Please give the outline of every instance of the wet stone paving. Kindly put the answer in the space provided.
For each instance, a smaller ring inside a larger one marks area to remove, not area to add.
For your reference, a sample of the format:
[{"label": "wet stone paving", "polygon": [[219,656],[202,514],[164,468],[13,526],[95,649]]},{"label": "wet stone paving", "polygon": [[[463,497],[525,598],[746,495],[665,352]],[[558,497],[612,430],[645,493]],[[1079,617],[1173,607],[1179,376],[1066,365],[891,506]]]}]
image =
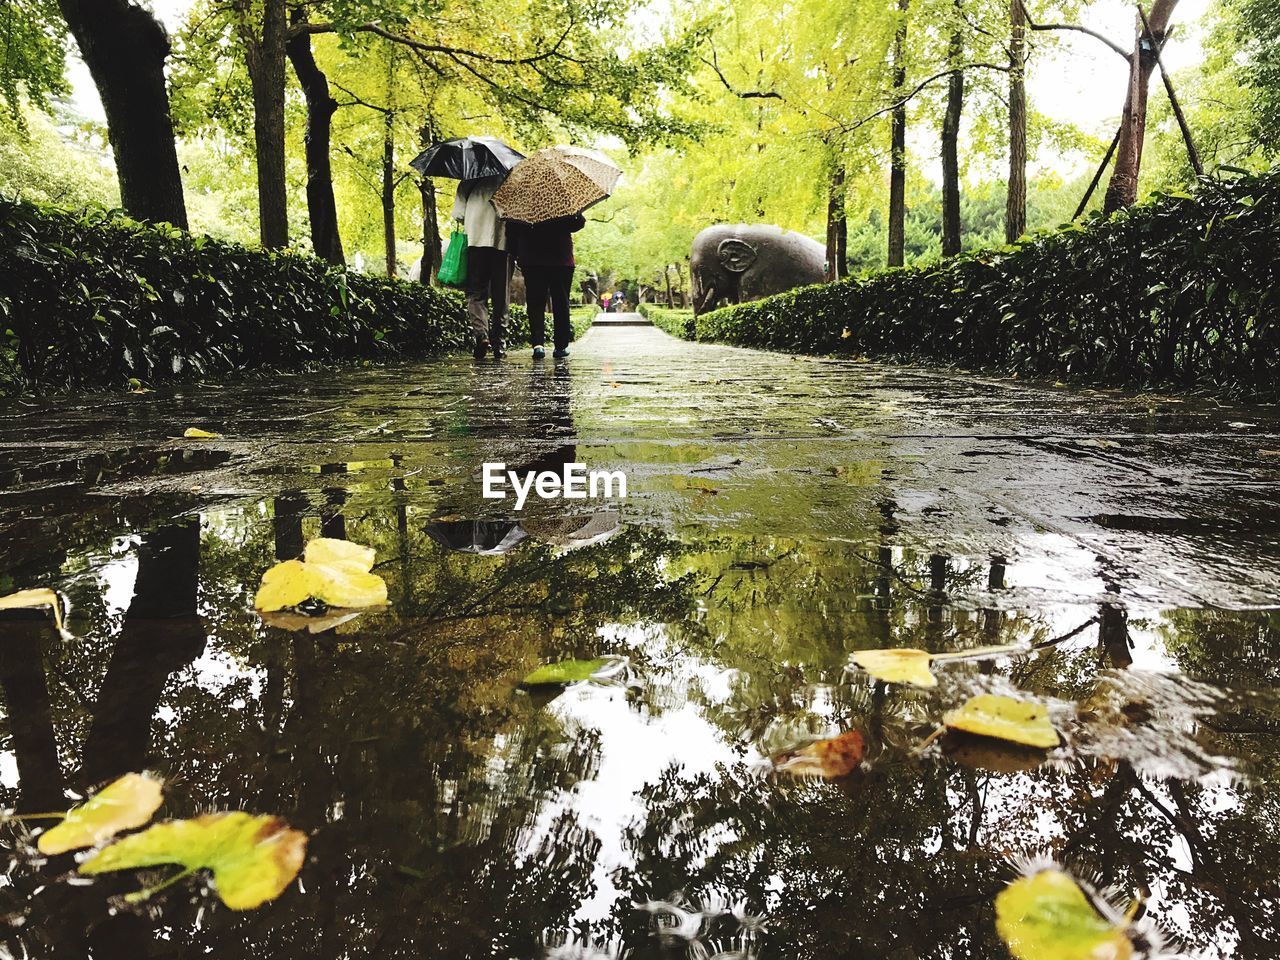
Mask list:
[{"label": "wet stone paving", "polygon": [[[1280,415],[1274,410],[681,343],[650,327],[593,328],[560,366],[515,353],[503,363],[465,358],[50,401],[6,401],[0,412],[0,593],[53,586],[68,604],[65,635],[40,611],[10,612],[0,622],[0,800],[18,812],[59,811],[120,773],[147,770],[165,778],[165,818],[228,810],[277,814],[311,837],[300,876],[278,899],[245,913],[223,907],[205,876],[174,885],[137,904],[121,898],[165,871],[75,876],[76,855],[37,853],[38,820],[4,822],[0,956],[29,958],[696,957],[1004,958],[991,901],[1026,865],[1054,859],[1133,917],[1140,956],[1259,959],[1280,957],[1280,700]],[[263,572],[319,535],[373,546],[390,602],[341,622],[267,623],[252,607]],[[922,747],[946,711],[982,691],[1045,701],[1062,744],[1039,753],[953,732]],[[559,472],[566,462],[626,473],[626,499],[483,499],[481,463]],[[855,651],[886,646],[951,652],[1004,643],[1017,652],[938,664],[934,689],[882,684],[852,665]],[[860,754],[838,776],[796,775],[789,762],[809,743],[856,730]],[[520,684],[534,668],[568,659],[611,658],[609,677],[550,689]],[[176,440],[191,426],[220,437]]]}]

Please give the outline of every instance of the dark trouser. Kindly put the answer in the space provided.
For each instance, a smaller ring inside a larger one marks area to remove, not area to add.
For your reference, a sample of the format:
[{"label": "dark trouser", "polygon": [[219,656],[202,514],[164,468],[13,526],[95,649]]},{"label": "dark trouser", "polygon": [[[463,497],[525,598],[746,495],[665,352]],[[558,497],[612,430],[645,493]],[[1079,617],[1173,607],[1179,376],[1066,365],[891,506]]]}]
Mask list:
[{"label": "dark trouser", "polygon": [[533,346],[545,344],[545,312],[548,295],[550,296],[553,316],[553,333],[555,349],[561,350],[567,348],[571,338],[570,301],[574,266],[534,266],[522,267],[525,275],[527,295],[527,309],[530,325],[530,341]]},{"label": "dark trouser", "polygon": [[[501,340],[505,334],[509,300],[509,283],[511,271],[510,255],[505,251],[490,247],[468,247],[467,252],[467,275],[466,286],[467,312],[472,324],[474,334],[478,339],[494,341]],[[489,301],[492,301],[492,319],[489,313]]]}]

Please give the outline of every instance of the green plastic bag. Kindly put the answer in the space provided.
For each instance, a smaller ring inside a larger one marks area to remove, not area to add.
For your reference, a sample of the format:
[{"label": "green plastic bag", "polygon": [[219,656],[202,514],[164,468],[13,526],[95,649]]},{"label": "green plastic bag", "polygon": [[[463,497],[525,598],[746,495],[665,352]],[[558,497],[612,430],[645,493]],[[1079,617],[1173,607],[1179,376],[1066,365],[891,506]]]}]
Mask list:
[{"label": "green plastic bag", "polygon": [[465,286],[467,275],[467,235],[462,229],[454,229],[451,234],[449,243],[444,253],[438,275],[439,282],[448,286],[461,287]]}]

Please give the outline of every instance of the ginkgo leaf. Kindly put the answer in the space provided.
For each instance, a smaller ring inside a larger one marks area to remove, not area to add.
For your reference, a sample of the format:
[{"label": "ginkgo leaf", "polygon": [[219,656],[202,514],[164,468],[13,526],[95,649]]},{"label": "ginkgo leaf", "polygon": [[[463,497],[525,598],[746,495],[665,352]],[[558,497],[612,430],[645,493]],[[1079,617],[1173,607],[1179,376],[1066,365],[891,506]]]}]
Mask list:
[{"label": "ginkgo leaf", "polygon": [[54,855],[95,845],[123,831],[141,826],[148,822],[162,801],[162,781],[144,774],[128,773],[102,789],[84,803],[70,810],[63,821],[42,834],[36,844],[44,855]]},{"label": "ginkgo leaf", "polygon": [[315,538],[306,544],[303,559],[306,563],[352,568],[366,573],[372,570],[376,555],[375,549],[344,540],[329,538]]},{"label": "ginkgo leaf", "polygon": [[255,599],[255,607],[264,613],[295,607],[311,598],[332,607],[359,608],[383,605],[387,602],[387,587],[382,578],[370,572],[375,556],[375,550],[345,541],[322,538],[308,542],[303,560],[289,560],[277,564],[265,572]]},{"label": "ginkgo leaf", "polygon": [[80,873],[92,875],[113,871],[170,864],[182,865],[189,872],[201,869],[211,869],[219,897],[231,910],[249,910],[279,896],[297,875],[304,861],[308,836],[292,828],[281,818],[265,815],[257,816],[242,812],[230,812],[161,823],[109,845],[79,866]]},{"label": "ginkgo leaf", "polygon": [[1009,653],[1025,652],[1026,648],[1018,645],[1001,645],[980,647],[957,651],[933,653],[913,648],[886,648],[856,651],[852,656],[854,663],[876,679],[891,683],[903,683],[928,688],[936,686],[937,681],[930,669],[931,664],[943,661],[975,659]]},{"label": "ginkgo leaf", "polygon": [[1050,748],[1058,745],[1059,737],[1048,717],[1047,708],[1042,704],[994,694],[983,694],[972,697],[960,707],[945,714],[942,722],[949,728],[1040,748]]},{"label": "ginkgo leaf", "polygon": [[905,683],[927,688],[936,686],[937,680],[929,670],[930,654],[922,650],[910,648],[861,650],[853,653],[852,658],[856,664],[876,679],[891,683]]},{"label": "ginkgo leaf", "polygon": [[183,432],[183,439],[216,439],[221,437],[220,434],[207,431],[198,428],[190,427]]},{"label": "ginkgo leaf", "polygon": [[1059,869],[1047,869],[1011,882],[995,899],[996,928],[1015,960],[1129,960],[1134,952],[1132,943],[1124,930],[1101,915],[1073,878]]},{"label": "ginkgo leaf", "polygon": [[54,590],[46,588],[33,588],[19,591],[0,598],[0,610],[37,609],[47,607],[51,609],[55,625],[60,634],[65,634],[61,599]]},{"label": "ginkgo leaf", "polygon": [[599,657],[592,660],[562,660],[558,663],[545,664],[520,681],[523,686],[539,686],[573,684],[586,680],[609,680],[627,668],[627,657]]},{"label": "ginkgo leaf", "polygon": [[832,738],[814,742],[775,760],[775,766],[778,770],[801,776],[815,775],[830,779],[837,779],[848,775],[858,768],[865,754],[865,740],[861,732],[852,729]]}]

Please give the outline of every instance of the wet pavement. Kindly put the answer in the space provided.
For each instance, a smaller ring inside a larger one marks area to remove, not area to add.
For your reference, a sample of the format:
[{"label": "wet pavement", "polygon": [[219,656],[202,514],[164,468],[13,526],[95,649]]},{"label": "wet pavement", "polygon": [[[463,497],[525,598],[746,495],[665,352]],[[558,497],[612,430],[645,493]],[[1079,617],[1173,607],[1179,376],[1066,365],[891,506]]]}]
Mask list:
[{"label": "wet pavement", "polygon": [[[1276,658],[1280,645],[1280,412],[683,343],[649,327],[592,328],[566,366],[515,356],[501,364],[466,359],[5,406],[0,412],[0,592],[52,585],[71,603],[66,641],[36,614],[0,620],[0,793],[9,809],[60,810],[90,787],[128,770],[152,769],[168,780],[165,817],[228,809],[279,814],[313,838],[301,877],[279,900],[244,915],[226,910],[202,884],[177,885],[134,908],[111,898],[140,885],[136,876],[70,879],[73,857],[40,858],[31,821],[6,825],[0,957],[399,957],[678,956],[1002,958],[990,901],[1026,861],[1051,856],[1106,890],[1123,911],[1135,897],[1148,955],[1257,958],[1280,956],[1280,801]],[[391,603],[327,631],[295,633],[264,624],[251,605],[262,572],[320,534],[375,546]],[[948,738],[916,754],[944,711],[980,690],[1043,698],[1065,743],[1041,758]],[[576,463],[627,475],[626,499],[502,501],[481,497],[481,462],[525,472]],[[946,651],[1017,642],[1029,654],[947,665],[934,691],[887,687],[848,667],[852,650],[893,645]],[[834,782],[780,776],[768,759],[850,729],[867,743],[860,769]],[[547,695],[518,686],[543,662],[624,655],[624,676]],[[190,426],[223,434],[212,441],[175,440]]]}]

